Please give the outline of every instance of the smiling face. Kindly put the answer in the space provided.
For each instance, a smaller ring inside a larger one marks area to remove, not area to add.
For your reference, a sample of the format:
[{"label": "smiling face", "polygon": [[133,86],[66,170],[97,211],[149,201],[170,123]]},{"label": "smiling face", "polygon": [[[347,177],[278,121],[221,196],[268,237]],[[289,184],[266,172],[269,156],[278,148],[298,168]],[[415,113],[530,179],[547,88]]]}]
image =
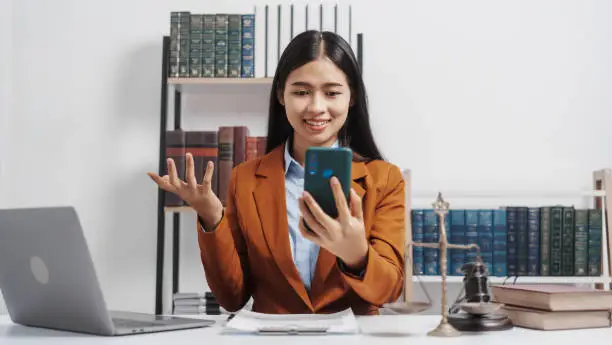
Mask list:
[{"label": "smiling face", "polygon": [[288,121],[294,130],[294,151],[298,150],[303,152],[310,146],[331,146],[337,138],[339,131],[346,121],[351,101],[351,93],[346,75],[327,56],[322,56],[292,71],[288,76],[283,94],[279,96],[279,101],[285,108]]}]

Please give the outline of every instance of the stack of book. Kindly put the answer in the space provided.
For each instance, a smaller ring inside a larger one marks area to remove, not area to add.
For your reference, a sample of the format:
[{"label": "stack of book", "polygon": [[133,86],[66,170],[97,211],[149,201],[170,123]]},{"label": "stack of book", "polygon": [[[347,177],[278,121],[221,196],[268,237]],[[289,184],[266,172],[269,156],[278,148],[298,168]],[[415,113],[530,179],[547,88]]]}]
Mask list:
[{"label": "stack of book", "polygon": [[496,302],[504,304],[503,308],[515,326],[541,330],[557,330],[611,327],[612,291],[599,290],[568,285],[495,285],[490,288]]},{"label": "stack of book", "polygon": [[[166,131],[165,138],[165,149],[166,157],[174,160],[178,176],[181,180],[186,181],[186,154],[190,153],[194,159],[194,171],[196,179],[200,184],[203,179],[208,162],[212,161],[214,165],[213,178],[211,182],[212,191],[217,195],[222,203],[226,205],[228,191],[232,169],[243,162],[265,155],[267,142],[267,136],[253,136],[247,126],[243,125],[236,126],[221,126],[216,129],[208,130],[198,130],[188,131],[179,129]],[[173,207],[187,205],[184,201],[174,193],[165,192],[164,205]],[[164,174],[168,173],[166,164]]]},{"label": "stack of book", "polygon": [[175,293],[173,297],[173,314],[178,315],[195,315],[199,314],[216,315],[225,314],[227,313],[219,304],[212,292],[207,292],[203,293]]},{"label": "stack of book", "polygon": [[[572,205],[541,206],[537,205],[521,206],[501,206],[496,209],[450,209],[445,221],[445,226],[449,242],[456,244],[477,244],[480,249],[481,258],[491,276],[602,276],[602,235],[603,215],[600,209],[577,208]],[[412,224],[412,237],[415,242],[439,242],[440,225],[438,217],[433,209],[413,209],[411,214]],[[439,249],[435,248],[413,247],[413,268],[416,275],[440,275]],[[476,250],[450,249],[447,264],[448,275],[463,276],[461,266],[476,259]]]}]

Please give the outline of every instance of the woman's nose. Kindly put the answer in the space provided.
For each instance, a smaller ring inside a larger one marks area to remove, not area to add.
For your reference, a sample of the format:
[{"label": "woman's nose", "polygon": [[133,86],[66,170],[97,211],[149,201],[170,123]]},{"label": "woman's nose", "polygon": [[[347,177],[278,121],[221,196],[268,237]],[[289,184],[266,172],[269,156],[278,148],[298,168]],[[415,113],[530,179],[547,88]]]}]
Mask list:
[{"label": "woman's nose", "polygon": [[322,96],[315,92],[311,98],[311,100],[309,106],[309,111],[316,113],[320,113],[325,111],[325,101]]}]

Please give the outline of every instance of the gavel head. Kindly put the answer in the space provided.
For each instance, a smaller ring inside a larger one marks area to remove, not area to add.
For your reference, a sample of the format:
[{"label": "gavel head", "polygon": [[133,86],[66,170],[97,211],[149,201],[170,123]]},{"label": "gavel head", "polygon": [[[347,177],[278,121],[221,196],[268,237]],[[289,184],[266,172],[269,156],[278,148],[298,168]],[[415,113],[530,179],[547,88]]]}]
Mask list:
[{"label": "gavel head", "polygon": [[471,262],[463,265],[461,269],[464,274],[463,285],[464,283],[465,297],[466,302],[475,303],[487,303],[491,301],[487,279],[486,268],[482,262],[477,261],[475,262]]}]

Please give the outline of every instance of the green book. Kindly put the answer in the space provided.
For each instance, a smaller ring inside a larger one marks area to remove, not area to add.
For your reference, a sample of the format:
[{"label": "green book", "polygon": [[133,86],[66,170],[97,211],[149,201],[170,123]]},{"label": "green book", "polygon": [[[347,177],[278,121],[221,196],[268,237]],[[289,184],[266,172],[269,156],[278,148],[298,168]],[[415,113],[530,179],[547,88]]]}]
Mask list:
[{"label": "green book", "polygon": [[575,212],[574,253],[574,275],[579,276],[587,276],[588,251],[588,210],[584,209],[577,209]]}]

